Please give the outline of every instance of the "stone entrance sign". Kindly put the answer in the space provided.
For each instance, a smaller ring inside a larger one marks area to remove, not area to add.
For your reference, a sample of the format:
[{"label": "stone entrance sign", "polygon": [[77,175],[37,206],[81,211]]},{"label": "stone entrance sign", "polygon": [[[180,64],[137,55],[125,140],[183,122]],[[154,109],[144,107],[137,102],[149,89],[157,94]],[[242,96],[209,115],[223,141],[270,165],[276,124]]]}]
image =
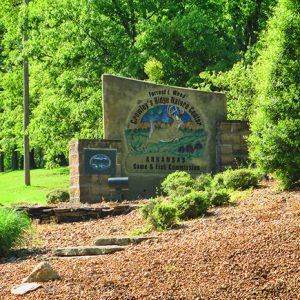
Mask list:
[{"label": "stone entrance sign", "polygon": [[216,168],[216,147],[217,123],[226,120],[226,102],[224,94],[206,92],[190,89],[159,85],[142,81],[109,75],[103,75],[103,101],[104,123],[104,138],[110,140],[120,140],[122,152],[121,171],[122,176],[128,176],[130,184],[127,198],[133,198],[153,196],[162,178],[175,170],[185,170],[195,175],[205,172],[214,172]]}]

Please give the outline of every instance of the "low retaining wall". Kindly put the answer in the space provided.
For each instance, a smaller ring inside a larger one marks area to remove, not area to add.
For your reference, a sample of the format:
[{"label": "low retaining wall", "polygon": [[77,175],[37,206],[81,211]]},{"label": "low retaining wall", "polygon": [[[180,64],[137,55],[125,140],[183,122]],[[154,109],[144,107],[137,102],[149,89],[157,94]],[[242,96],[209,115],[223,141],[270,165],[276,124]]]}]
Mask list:
[{"label": "low retaining wall", "polygon": [[130,205],[118,205],[114,207],[95,207],[63,208],[47,206],[18,207],[17,210],[20,211],[25,211],[30,218],[33,219],[38,220],[39,223],[49,223],[50,221],[54,221],[57,223],[64,223],[82,221],[93,219],[106,218],[104,217],[123,215],[127,214],[138,207]]}]

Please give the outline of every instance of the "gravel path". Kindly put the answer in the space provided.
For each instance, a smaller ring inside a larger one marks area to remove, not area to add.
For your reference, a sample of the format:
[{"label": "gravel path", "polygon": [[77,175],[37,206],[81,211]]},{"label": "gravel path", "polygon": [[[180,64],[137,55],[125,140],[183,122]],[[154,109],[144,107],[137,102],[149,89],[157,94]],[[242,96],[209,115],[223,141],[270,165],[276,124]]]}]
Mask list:
[{"label": "gravel path", "polygon": [[21,297],[15,297],[10,294],[11,287],[20,283],[38,262],[51,257],[51,249],[56,247],[93,244],[98,235],[116,235],[125,234],[132,230],[144,226],[138,211],[134,211],[128,215],[86,222],[66,224],[52,224],[36,225],[37,233],[36,250],[24,256],[0,260],[0,299],[165,299],[300,299],[300,192],[274,192],[275,182],[265,182],[245,199],[238,201],[236,206],[213,209],[207,217],[183,223],[178,228],[162,233],[157,233],[160,239],[143,242],[139,245],[132,246],[124,251],[105,256],[84,258],[52,259],[48,261],[61,276],[61,280],[43,284],[42,288]]}]

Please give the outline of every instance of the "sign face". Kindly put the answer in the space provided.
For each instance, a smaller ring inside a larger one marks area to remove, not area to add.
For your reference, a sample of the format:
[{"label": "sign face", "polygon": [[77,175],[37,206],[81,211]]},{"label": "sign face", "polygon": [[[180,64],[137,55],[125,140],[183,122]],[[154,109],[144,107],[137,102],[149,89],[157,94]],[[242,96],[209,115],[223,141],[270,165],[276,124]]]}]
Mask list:
[{"label": "sign face", "polygon": [[178,170],[186,171],[195,176],[202,173],[214,172],[216,165],[217,122],[226,120],[226,102],[225,95],[218,93],[214,93],[185,88],[169,86],[164,86],[148,82],[110,75],[103,75],[102,79],[104,134],[104,138],[110,140],[121,140],[121,158],[120,162],[121,176],[130,177],[128,196],[134,199],[153,196],[162,179],[168,174]]},{"label": "sign face", "polygon": [[85,174],[88,175],[108,175],[115,176],[116,170],[116,153],[117,153],[116,149],[84,149]]},{"label": "sign face", "polygon": [[197,110],[188,100],[188,94],[180,92],[175,89],[167,88],[169,89],[153,90],[148,91],[148,97],[140,102],[132,111],[129,117],[125,133],[125,137],[128,149],[128,153],[126,161],[126,168],[128,172],[143,173],[169,173],[176,170],[183,170],[191,172],[200,172],[200,165],[195,162],[203,156],[207,138],[207,133],[204,128],[201,116]]}]

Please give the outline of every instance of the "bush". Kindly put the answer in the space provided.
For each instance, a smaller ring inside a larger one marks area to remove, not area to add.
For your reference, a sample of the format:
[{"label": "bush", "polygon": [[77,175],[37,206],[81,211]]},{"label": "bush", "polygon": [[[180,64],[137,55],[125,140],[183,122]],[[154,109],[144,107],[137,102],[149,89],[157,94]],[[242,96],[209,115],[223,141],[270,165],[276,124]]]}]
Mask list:
[{"label": "bush", "polygon": [[172,199],[172,202],[176,208],[178,212],[177,213],[179,218],[182,219],[189,219],[196,218],[204,214],[207,210],[209,206],[209,197],[207,192],[203,192],[194,191],[182,196],[178,196]]},{"label": "bush", "polygon": [[223,183],[226,188],[236,190],[244,190],[257,185],[259,178],[259,176],[257,172],[253,170],[249,169],[238,169],[236,170],[228,170],[223,173]]},{"label": "bush", "polygon": [[195,182],[193,178],[192,178],[190,174],[184,171],[175,171],[167,176],[163,181],[161,184],[162,190],[168,195],[172,197],[174,197],[178,195],[182,195],[183,191],[190,191],[195,188]]},{"label": "bush", "polygon": [[20,245],[25,240],[26,236],[31,228],[31,221],[27,215],[23,213],[18,212],[12,209],[0,208],[0,257],[6,255],[11,248],[15,246]]},{"label": "bush", "polygon": [[153,214],[152,218],[153,222],[152,224],[155,228],[164,230],[169,228],[173,225],[177,223],[177,209],[171,204],[164,202],[163,202],[156,205],[155,206],[153,210]]},{"label": "bush", "polygon": [[155,199],[150,199],[149,203],[143,206],[140,210],[144,219],[155,228],[157,229],[164,230],[169,228],[173,225],[177,223],[177,211],[176,207],[168,202],[164,201],[164,199],[162,198],[153,198]]},{"label": "bush", "polygon": [[[227,118],[230,120],[249,120],[252,114],[253,110],[255,95],[255,86],[256,74],[253,70],[253,65],[249,64],[244,60],[242,60],[234,64],[232,68],[229,71],[217,72],[207,70],[199,74],[203,82],[199,86],[199,90],[216,91],[222,92],[226,94],[227,112]],[[249,55],[252,51],[250,49],[248,53]]]},{"label": "bush", "polygon": [[221,173],[216,174],[213,179],[212,182],[210,189],[212,192],[218,190],[230,189],[233,190],[243,190],[247,189],[251,187],[255,187],[261,177],[257,171],[255,170],[243,168],[244,169],[238,169],[234,170],[230,169],[225,171]]},{"label": "bush", "polygon": [[230,197],[229,193],[225,190],[213,190],[210,196],[210,202],[212,206],[219,206],[228,205],[230,198]]},{"label": "bush", "polygon": [[195,181],[196,189],[200,191],[203,191],[209,189],[212,183],[213,178],[212,178],[211,174],[202,174],[198,176]]},{"label": "bush", "polygon": [[151,211],[148,215],[147,221],[155,228],[161,230],[165,230],[169,228],[173,225],[177,223],[177,210],[175,206],[171,204],[166,202],[162,202],[158,201],[153,207]]},{"label": "bush", "polygon": [[190,193],[195,190],[191,187],[181,186],[179,186],[176,190],[171,193],[171,198],[173,198],[179,196],[183,196]]},{"label": "bush", "polygon": [[210,190],[215,190],[224,189],[225,187],[224,183],[224,179],[225,172],[228,172],[229,171],[227,171],[220,173],[216,174],[213,178],[210,188]]},{"label": "bush", "polygon": [[163,64],[158,60],[152,57],[150,57],[147,61],[144,66],[144,71],[147,75],[150,81],[157,83],[162,83],[162,79],[164,75],[163,66]]},{"label": "bush", "polygon": [[[149,219],[152,215],[153,214],[153,210],[156,204],[162,203],[163,199],[164,198],[151,198],[148,203],[140,208],[140,209],[142,216],[145,220],[149,220]],[[152,223],[151,220],[150,223]]]},{"label": "bush", "polygon": [[69,193],[63,190],[55,190],[50,192],[46,195],[47,203],[49,204],[53,204],[61,202],[65,202],[69,201],[70,197]]}]

